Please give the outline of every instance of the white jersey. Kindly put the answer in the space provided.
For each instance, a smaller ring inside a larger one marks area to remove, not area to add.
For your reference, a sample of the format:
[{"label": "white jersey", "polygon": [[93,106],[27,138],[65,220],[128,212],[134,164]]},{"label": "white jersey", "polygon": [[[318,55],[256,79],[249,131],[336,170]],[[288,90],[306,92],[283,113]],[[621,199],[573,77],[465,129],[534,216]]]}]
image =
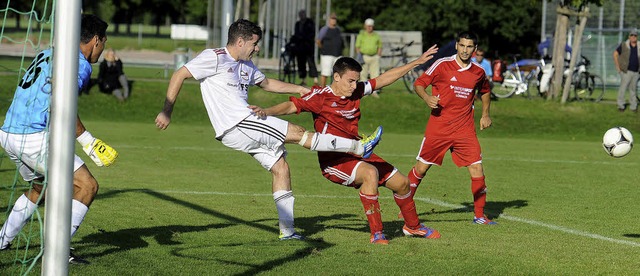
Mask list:
[{"label": "white jersey", "polygon": [[241,121],[251,115],[251,111],[248,107],[248,87],[261,82],[265,79],[265,75],[250,61],[236,61],[228,52],[226,48],[218,48],[216,49],[206,49],[196,57],[183,66],[188,69],[195,79],[200,81],[202,97],[212,125],[217,137],[221,137],[224,133],[236,125]]}]

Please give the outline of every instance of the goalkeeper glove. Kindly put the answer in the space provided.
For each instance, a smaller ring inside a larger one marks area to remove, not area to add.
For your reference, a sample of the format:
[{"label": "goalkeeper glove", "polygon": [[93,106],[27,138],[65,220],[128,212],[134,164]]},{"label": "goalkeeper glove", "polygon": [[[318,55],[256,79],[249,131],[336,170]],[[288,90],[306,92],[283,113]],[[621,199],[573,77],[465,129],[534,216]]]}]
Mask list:
[{"label": "goalkeeper glove", "polygon": [[83,148],[83,150],[92,160],[98,166],[109,166],[114,163],[118,155],[117,151],[110,146],[105,143],[101,140],[93,137],[88,131],[86,131],[78,137],[77,136],[77,140]]}]

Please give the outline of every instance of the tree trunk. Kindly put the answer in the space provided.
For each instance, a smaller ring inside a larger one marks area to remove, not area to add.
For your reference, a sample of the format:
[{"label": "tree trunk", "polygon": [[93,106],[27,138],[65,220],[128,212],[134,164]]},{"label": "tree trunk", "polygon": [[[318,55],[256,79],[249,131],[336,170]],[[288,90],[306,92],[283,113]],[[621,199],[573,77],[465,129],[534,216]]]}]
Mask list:
[{"label": "tree trunk", "polygon": [[562,86],[563,75],[564,71],[565,53],[565,49],[567,38],[567,32],[569,21],[569,17],[570,11],[566,8],[562,7],[558,7],[556,11],[557,13],[556,33],[554,35],[554,45],[552,63],[555,69],[551,80],[553,84],[550,88],[551,90],[548,96],[550,98],[555,98],[557,97]]},{"label": "tree trunk", "polygon": [[573,43],[572,47],[572,51],[571,58],[569,66],[569,73],[565,81],[561,102],[561,103],[565,104],[569,96],[572,82],[573,73],[575,66],[577,59],[578,61],[582,39],[582,35],[588,18],[589,6],[583,6],[582,10],[579,15],[580,23],[576,25]]}]

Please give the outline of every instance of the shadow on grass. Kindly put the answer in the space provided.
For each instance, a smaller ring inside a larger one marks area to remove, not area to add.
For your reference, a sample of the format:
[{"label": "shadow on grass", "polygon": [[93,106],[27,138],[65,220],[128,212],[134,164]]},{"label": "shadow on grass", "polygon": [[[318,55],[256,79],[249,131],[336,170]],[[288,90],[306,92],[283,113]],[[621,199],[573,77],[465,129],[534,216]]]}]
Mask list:
[{"label": "shadow on grass", "polygon": [[[214,210],[151,190],[145,189],[133,189],[129,190],[113,190],[101,194],[99,198],[112,198],[122,193],[136,192],[143,193],[156,198],[189,208],[195,211],[228,221],[225,223],[211,224],[198,226],[184,225],[172,225],[141,228],[135,228],[123,229],[112,232],[101,230],[101,232],[83,237],[79,244],[89,247],[97,245],[106,245],[113,247],[99,253],[82,255],[87,258],[103,256],[133,249],[146,247],[150,245],[142,238],[153,237],[160,245],[172,245],[183,244],[175,239],[177,234],[191,232],[199,232],[239,225],[243,225],[274,233],[274,237],[280,232],[277,226],[272,227],[262,224],[258,221],[249,221]],[[270,270],[287,263],[299,260],[335,245],[327,242],[322,239],[307,239],[303,241],[292,241],[304,243],[305,247],[290,253],[283,257],[273,259],[258,265],[217,259],[220,262],[237,265],[243,267],[248,267],[246,271],[236,275],[253,275]],[[345,220],[356,215],[337,214],[330,216],[324,216],[296,218],[297,226],[303,229],[303,234],[309,236],[321,232],[325,229],[322,222],[333,220]],[[175,256],[186,257],[180,253],[180,249],[171,250]],[[229,244],[225,246],[241,246],[246,244]],[[362,231],[360,222],[357,230]]]},{"label": "shadow on grass", "polygon": [[623,234],[624,237],[633,238],[640,238],[640,234]]},{"label": "shadow on grass", "polygon": [[[528,200],[513,200],[511,201],[488,201],[485,206],[485,213],[489,219],[498,218],[504,211],[506,209],[520,208],[528,206]],[[452,213],[462,213],[473,212],[473,202],[461,202],[462,207],[441,211],[436,211],[435,208],[428,212],[424,212],[419,214],[420,215],[439,214]]]}]

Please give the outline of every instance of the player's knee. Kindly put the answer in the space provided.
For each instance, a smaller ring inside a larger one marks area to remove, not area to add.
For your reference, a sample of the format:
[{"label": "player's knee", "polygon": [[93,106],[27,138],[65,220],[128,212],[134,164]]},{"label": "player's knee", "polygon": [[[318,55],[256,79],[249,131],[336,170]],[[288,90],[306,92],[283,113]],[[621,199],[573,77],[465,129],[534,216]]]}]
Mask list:
[{"label": "player's knee", "polygon": [[280,158],[271,168],[271,172],[274,176],[275,177],[281,177],[289,175],[289,168],[288,164],[284,158]]},{"label": "player's knee", "polygon": [[295,124],[289,123],[285,142],[290,143],[298,143],[303,142],[305,141],[301,141],[306,131],[307,130],[303,127]]}]

